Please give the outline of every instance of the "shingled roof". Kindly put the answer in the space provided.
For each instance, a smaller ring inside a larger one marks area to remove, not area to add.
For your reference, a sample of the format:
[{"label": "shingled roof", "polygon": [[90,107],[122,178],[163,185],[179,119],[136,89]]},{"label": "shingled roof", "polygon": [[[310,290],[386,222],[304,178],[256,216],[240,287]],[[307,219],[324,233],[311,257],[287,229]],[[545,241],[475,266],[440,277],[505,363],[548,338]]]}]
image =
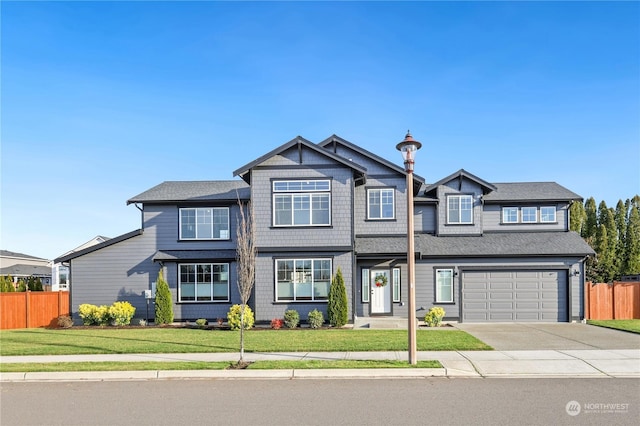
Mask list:
[{"label": "shingled roof", "polygon": [[248,200],[250,197],[250,189],[248,184],[241,180],[223,180],[219,181],[166,181],[128,200],[126,204],[137,203],[155,203],[174,202],[197,201],[236,201],[238,197],[242,200]]},{"label": "shingled roof", "polygon": [[495,183],[496,190],[485,195],[484,201],[490,203],[494,202],[517,201],[522,201],[533,202],[583,200],[579,195],[554,182],[526,182],[522,183]]},{"label": "shingled roof", "polygon": [[[488,233],[481,236],[462,236],[438,237],[428,234],[416,234],[415,239],[415,250],[420,258],[435,257],[507,257],[538,256],[583,256],[595,254],[589,245],[576,232],[541,232],[531,233],[523,232],[521,233]],[[381,255],[392,255],[405,254],[407,250],[407,240],[405,236],[380,237],[372,236],[356,237],[356,253],[360,256],[383,254]]]}]

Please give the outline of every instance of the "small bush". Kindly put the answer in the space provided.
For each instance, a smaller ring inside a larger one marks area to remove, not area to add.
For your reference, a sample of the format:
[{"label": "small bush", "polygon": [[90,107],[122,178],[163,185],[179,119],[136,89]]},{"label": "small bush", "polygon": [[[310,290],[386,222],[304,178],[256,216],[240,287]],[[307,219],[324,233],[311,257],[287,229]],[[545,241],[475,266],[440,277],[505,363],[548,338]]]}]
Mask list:
[{"label": "small bush", "polygon": [[129,325],[135,313],[136,308],[132,306],[129,302],[125,301],[118,301],[111,305],[108,309],[108,314],[113,324],[117,326],[124,326]]},{"label": "small bush", "polygon": [[441,322],[445,315],[445,310],[440,307],[432,307],[425,316],[424,320],[427,326],[432,327],[439,327],[441,324]]},{"label": "small bush", "polygon": [[147,325],[147,321],[144,319],[140,319],[139,322],[139,326],[144,327],[148,326]]},{"label": "small bush", "polygon": [[70,316],[66,315],[62,315],[57,318],[57,323],[58,327],[63,328],[71,328],[73,325],[73,321]]},{"label": "small bush", "polygon": [[159,271],[156,283],[155,308],[155,323],[158,325],[167,324],[171,324],[174,319],[173,304],[172,295],[167,282],[164,278],[162,268]]},{"label": "small bush", "polygon": [[312,310],[314,311],[309,312],[308,317],[308,322],[311,328],[314,329],[321,328],[324,322],[324,317],[322,312],[316,309]]},{"label": "small bush", "polygon": [[195,322],[199,327],[204,328],[207,324],[208,323],[206,319],[202,318],[200,318],[195,321]]},{"label": "small bush", "polygon": [[[232,306],[227,314],[227,318],[229,326],[233,330],[239,330],[241,326],[241,306],[237,304]],[[251,309],[248,305],[245,305],[244,316],[244,329],[246,330],[252,328],[254,324],[254,317],[253,313]]]},{"label": "small bush", "polygon": [[270,324],[271,328],[276,330],[281,329],[284,323],[283,319],[275,318],[273,319],[272,319]]},{"label": "small bush", "polygon": [[287,327],[291,329],[296,328],[299,324],[300,321],[299,314],[296,310],[292,309],[285,311],[284,318],[284,322]]},{"label": "small bush", "polygon": [[340,268],[338,268],[337,272],[332,281],[330,288],[327,312],[329,323],[334,327],[343,327],[348,321],[348,300],[343,276]]},{"label": "small bush", "polygon": [[109,309],[106,305],[99,306],[88,304],[81,304],[79,307],[79,314],[82,320],[84,325],[102,325],[100,326],[108,325],[111,319],[109,313]]}]

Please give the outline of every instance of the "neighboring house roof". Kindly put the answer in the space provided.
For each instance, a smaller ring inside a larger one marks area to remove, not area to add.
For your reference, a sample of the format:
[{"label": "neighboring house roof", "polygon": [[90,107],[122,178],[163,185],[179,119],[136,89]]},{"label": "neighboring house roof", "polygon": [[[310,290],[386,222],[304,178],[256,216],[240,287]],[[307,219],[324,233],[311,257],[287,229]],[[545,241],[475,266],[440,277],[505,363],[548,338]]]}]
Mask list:
[{"label": "neighboring house roof", "polygon": [[245,182],[238,180],[223,180],[221,181],[166,181],[128,200],[127,205],[133,203],[154,203],[200,201],[225,201],[248,200],[250,197],[250,188]]},{"label": "neighboring house roof", "polygon": [[73,249],[66,252],[60,256],[57,257],[60,257],[65,256],[71,253],[76,252],[95,245],[101,243],[110,239],[110,237],[107,237],[99,235],[88,241]]},{"label": "neighboring house roof", "polygon": [[533,202],[582,200],[582,197],[558,184],[555,182],[528,182],[524,183],[495,183],[496,190],[482,197],[486,203],[513,201]]},{"label": "neighboring house roof", "polygon": [[236,259],[236,250],[232,249],[226,250],[157,250],[152,259],[154,261],[175,261],[186,260],[195,261],[216,259],[221,260],[232,260]]},{"label": "neighboring house roof", "polygon": [[[421,258],[436,257],[511,257],[534,256],[583,256],[596,254],[592,248],[584,241],[580,235],[574,232],[523,232],[519,233],[488,233],[481,236],[464,236],[438,237],[428,234],[415,234],[415,250]],[[378,237],[372,236],[356,237],[355,249],[358,256],[365,255],[373,255],[406,254],[407,248],[407,236]]]},{"label": "neighboring house roof", "polygon": [[253,161],[241,167],[233,172],[233,176],[240,176],[245,182],[250,183],[251,180],[250,175],[250,170],[274,156],[278,155],[291,148],[296,146],[300,149],[304,147],[330,158],[337,162],[350,168],[362,175],[365,175],[367,170],[366,168],[354,163],[299,136],[273,150]]},{"label": "neighboring house roof", "polygon": [[3,276],[10,275],[14,277],[27,276],[44,276],[51,277],[52,271],[50,267],[44,266],[21,264],[15,264],[10,266],[4,267],[0,269],[0,275]]},{"label": "neighboring house roof", "polygon": [[463,178],[468,179],[480,185],[483,189],[483,193],[486,194],[496,190],[496,187],[492,184],[470,173],[463,169],[461,169],[456,172],[442,179],[435,183],[429,185],[425,187],[424,192],[425,196],[431,192],[436,190],[438,186],[443,185],[457,179],[461,182]]},{"label": "neighboring house roof", "polygon": [[3,257],[9,257],[26,259],[33,260],[38,260],[47,261],[49,260],[45,259],[25,254],[6,250],[0,250],[0,256]]},{"label": "neighboring house roof", "polygon": [[141,235],[143,232],[142,228],[110,239],[103,242],[87,248],[74,252],[62,256],[54,259],[54,263],[58,263],[67,262],[73,259],[101,249],[131,238]]}]

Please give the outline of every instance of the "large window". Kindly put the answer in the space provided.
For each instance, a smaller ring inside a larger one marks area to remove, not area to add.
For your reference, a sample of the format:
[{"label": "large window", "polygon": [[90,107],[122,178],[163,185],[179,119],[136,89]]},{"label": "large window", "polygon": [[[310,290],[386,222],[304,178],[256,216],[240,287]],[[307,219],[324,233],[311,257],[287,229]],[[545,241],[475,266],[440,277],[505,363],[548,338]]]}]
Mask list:
[{"label": "large window", "polygon": [[436,280],[435,303],[449,303],[453,302],[453,269],[436,269]]},{"label": "large window", "polygon": [[285,259],[283,260],[276,260],[276,301],[324,301],[328,300],[329,290],[331,281],[332,263],[331,259]]},{"label": "large window", "polygon": [[556,222],[556,207],[554,206],[546,206],[540,208],[540,216],[541,222]]},{"label": "large window", "polygon": [[219,264],[180,264],[178,276],[179,292],[179,302],[208,302],[229,301],[229,264],[225,263]]},{"label": "large window", "polygon": [[273,181],[273,220],[275,226],[305,226],[330,225],[330,206],[331,202],[330,185],[329,180],[314,180],[310,181]]},{"label": "large window", "polygon": [[394,196],[394,189],[368,189],[368,219],[395,219]]},{"label": "large window", "polygon": [[202,239],[206,240],[219,239],[229,239],[229,208],[224,207],[220,208],[180,208],[180,239]]},{"label": "large window", "polygon": [[449,195],[447,198],[447,216],[449,224],[473,224],[473,199],[471,195]]}]

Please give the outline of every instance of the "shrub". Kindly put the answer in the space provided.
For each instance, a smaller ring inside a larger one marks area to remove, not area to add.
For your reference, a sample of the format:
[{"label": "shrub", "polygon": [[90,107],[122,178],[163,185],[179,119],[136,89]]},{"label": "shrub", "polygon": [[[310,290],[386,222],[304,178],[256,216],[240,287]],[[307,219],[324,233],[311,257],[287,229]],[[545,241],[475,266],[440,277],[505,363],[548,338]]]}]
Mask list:
[{"label": "shrub", "polygon": [[204,328],[207,324],[208,323],[206,319],[202,318],[200,318],[195,321],[195,322],[199,327]]},{"label": "shrub", "polygon": [[271,328],[277,330],[281,328],[282,328],[284,322],[283,319],[275,318],[273,319],[272,319],[270,324]]},{"label": "shrub", "polygon": [[440,307],[432,307],[425,316],[424,320],[427,326],[432,327],[439,327],[443,318],[445,315],[445,310]]},{"label": "shrub", "polygon": [[18,283],[18,287],[17,290],[19,292],[26,292],[27,290],[27,285],[24,279],[20,279]]},{"label": "shrub", "polygon": [[172,323],[174,318],[172,298],[168,284],[164,278],[163,275],[162,269],[160,269],[156,283],[155,308],[155,324],[168,324]]},{"label": "shrub", "polygon": [[348,302],[346,290],[342,273],[339,267],[336,274],[333,279],[330,287],[327,312],[329,323],[334,327],[342,327],[348,322]]},{"label": "shrub", "polygon": [[[241,326],[241,307],[238,303],[232,306],[227,314],[227,318],[229,326],[232,330],[239,330]],[[253,313],[251,309],[248,305],[245,305],[244,316],[244,329],[246,330],[252,328],[254,324],[254,317]]]},{"label": "shrub", "polygon": [[70,316],[66,315],[62,315],[57,318],[57,323],[58,327],[63,328],[71,328],[73,325],[73,321]]},{"label": "shrub", "polygon": [[292,309],[285,311],[284,318],[284,322],[287,327],[291,329],[296,328],[299,324],[300,321],[299,314],[296,310]]},{"label": "shrub", "polygon": [[122,326],[129,325],[135,313],[135,308],[129,302],[123,301],[118,301],[111,305],[108,309],[108,313],[110,318],[114,325],[118,326]]},{"label": "shrub", "polygon": [[147,321],[144,319],[140,319],[139,322],[139,326],[144,327],[148,326],[147,325]]},{"label": "shrub", "polygon": [[79,314],[83,321],[83,325],[99,325],[103,326],[109,324],[111,319],[109,313],[109,307],[105,306],[106,305],[99,306],[88,304],[81,304],[79,307]]},{"label": "shrub", "polygon": [[322,312],[316,309],[315,309],[308,313],[308,322],[311,328],[314,329],[321,328],[324,322],[324,317]]}]

